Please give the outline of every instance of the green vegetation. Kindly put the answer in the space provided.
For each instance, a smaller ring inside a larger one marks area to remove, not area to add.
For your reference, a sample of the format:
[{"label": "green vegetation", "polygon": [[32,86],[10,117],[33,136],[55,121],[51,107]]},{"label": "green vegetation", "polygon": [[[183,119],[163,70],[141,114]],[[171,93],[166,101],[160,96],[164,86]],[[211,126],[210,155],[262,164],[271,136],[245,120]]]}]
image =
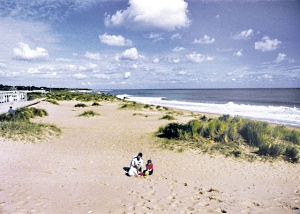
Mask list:
[{"label": "green vegetation", "polygon": [[50,99],[45,100],[50,103],[55,105],[59,105],[59,104],[56,100]]},{"label": "green vegetation", "polygon": [[100,106],[102,105],[97,102],[95,102],[91,105],[94,106]]},{"label": "green vegetation", "polygon": [[49,114],[43,109],[39,109],[31,107],[32,108],[24,108],[15,110],[15,115],[10,115],[6,114],[0,115],[0,133],[1,137],[8,138],[6,139],[20,140],[31,142],[42,141],[40,140],[46,139],[54,135],[57,136],[61,133],[60,129],[53,125],[47,124],[39,124],[30,122],[31,118],[47,116]]},{"label": "green vegetation", "polygon": [[85,112],[77,116],[82,117],[91,117],[97,116],[101,115],[93,111],[85,111]]},{"label": "green vegetation", "polygon": [[148,115],[140,113],[134,113],[133,116],[139,116],[148,117]]},{"label": "green vegetation", "polygon": [[92,102],[109,101],[120,100],[116,97],[111,95],[103,94],[90,93],[76,92],[72,92],[67,90],[63,90],[61,91],[57,91],[46,94],[48,99],[53,99],[59,101],[64,101],[74,100],[84,102]]},{"label": "green vegetation", "polygon": [[124,109],[137,110],[141,110],[145,107],[144,106],[143,104],[138,104],[135,102],[128,102],[127,100],[127,102],[119,107],[119,109]]},{"label": "green vegetation", "polygon": [[76,103],[74,107],[84,108],[88,106],[87,105],[83,103],[78,103],[77,105]]},{"label": "green vegetation", "polygon": [[176,118],[171,115],[167,114],[168,115],[165,115],[159,119],[173,120],[176,120]]},{"label": "green vegetation", "polygon": [[239,117],[229,117],[229,115],[224,115],[214,119],[209,119],[205,116],[191,121],[186,124],[172,123],[160,128],[157,133],[158,136],[171,140],[171,143],[166,141],[164,143],[166,148],[172,147],[186,147],[199,148],[204,152],[214,153],[215,151],[225,154],[226,156],[245,157],[251,160],[257,156],[273,158],[281,158],[290,162],[299,162],[300,132],[298,131],[289,129],[284,126],[271,127],[267,122],[254,121],[249,119],[243,119]]},{"label": "green vegetation", "polygon": [[28,93],[27,96],[27,100],[29,101],[37,99],[45,98],[46,96],[47,95],[39,92],[31,92],[33,93]]}]

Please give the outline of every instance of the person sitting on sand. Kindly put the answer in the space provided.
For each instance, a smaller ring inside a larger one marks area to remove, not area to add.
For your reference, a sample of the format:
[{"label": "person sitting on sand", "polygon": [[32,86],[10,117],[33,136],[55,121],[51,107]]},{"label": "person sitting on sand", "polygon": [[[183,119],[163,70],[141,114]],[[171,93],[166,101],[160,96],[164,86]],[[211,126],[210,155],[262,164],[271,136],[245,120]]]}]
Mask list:
[{"label": "person sitting on sand", "polygon": [[146,170],[143,171],[143,172],[145,176],[150,175],[152,175],[153,174],[154,166],[150,158],[147,162],[146,166]]},{"label": "person sitting on sand", "polygon": [[9,115],[12,116],[14,115],[15,111],[12,107],[11,105],[8,111]]},{"label": "person sitting on sand", "polygon": [[133,157],[133,158],[130,164],[130,168],[128,172],[128,175],[131,176],[137,176],[143,172],[143,164],[142,153],[139,153],[137,156]]}]

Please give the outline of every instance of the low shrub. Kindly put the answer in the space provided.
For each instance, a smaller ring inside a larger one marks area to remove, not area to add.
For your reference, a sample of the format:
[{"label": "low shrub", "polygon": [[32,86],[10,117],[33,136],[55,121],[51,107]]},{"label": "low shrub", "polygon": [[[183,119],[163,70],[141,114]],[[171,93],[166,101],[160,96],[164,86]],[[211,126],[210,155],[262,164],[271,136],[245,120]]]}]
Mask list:
[{"label": "low shrub", "polygon": [[92,106],[100,106],[102,105],[97,102],[93,102]]},{"label": "low shrub", "polygon": [[292,146],[288,146],[285,151],[284,156],[285,154],[285,159],[290,162],[295,163],[299,162],[299,158],[298,153],[299,155],[299,150]]},{"label": "low shrub", "polygon": [[78,103],[77,105],[76,103],[74,107],[84,108],[88,106],[87,105],[83,103]]}]

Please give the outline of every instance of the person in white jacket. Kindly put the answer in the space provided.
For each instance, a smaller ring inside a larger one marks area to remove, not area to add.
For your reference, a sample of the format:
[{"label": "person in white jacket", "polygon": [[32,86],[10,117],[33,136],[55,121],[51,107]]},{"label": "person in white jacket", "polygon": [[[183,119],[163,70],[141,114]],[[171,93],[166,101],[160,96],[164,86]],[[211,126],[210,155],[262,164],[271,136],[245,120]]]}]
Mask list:
[{"label": "person in white jacket", "polygon": [[130,170],[129,168],[128,175],[131,176],[138,176],[142,171],[143,173],[143,164],[142,153],[139,153],[137,156],[133,157],[133,158],[130,164]]}]

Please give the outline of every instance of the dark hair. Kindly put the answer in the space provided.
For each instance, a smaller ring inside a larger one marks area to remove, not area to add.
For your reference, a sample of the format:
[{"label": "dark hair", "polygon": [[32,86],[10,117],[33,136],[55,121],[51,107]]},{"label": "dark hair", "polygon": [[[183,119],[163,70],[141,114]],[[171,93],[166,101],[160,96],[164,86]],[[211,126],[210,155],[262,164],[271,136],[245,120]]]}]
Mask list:
[{"label": "dark hair", "polygon": [[141,153],[139,153],[138,156],[142,157],[144,155]]},{"label": "dark hair", "polygon": [[150,158],[147,162],[148,164],[153,162],[151,160]]}]

